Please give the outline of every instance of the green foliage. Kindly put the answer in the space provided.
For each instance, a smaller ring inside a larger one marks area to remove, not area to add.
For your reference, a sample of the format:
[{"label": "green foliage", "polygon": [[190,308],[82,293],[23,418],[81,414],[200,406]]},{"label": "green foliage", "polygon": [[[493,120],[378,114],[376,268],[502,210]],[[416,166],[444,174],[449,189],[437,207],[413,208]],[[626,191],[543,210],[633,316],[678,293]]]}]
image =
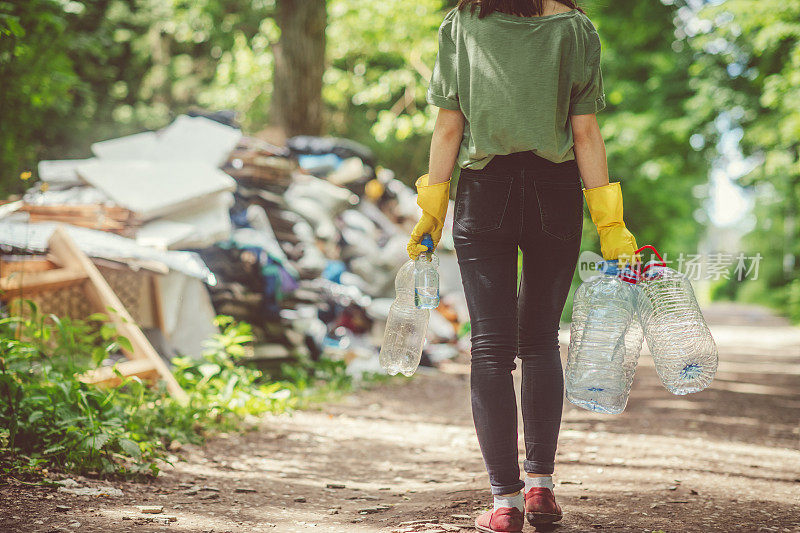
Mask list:
[{"label": "green foliage", "polygon": [[270,412],[281,412],[302,407],[310,401],[324,398],[333,392],[349,390],[351,386],[351,378],[345,372],[345,362],[324,359],[317,362],[303,361],[296,365],[285,365],[280,372],[286,378],[278,382],[265,380],[261,371],[241,364],[245,354],[244,345],[253,340],[251,325],[244,323],[235,323],[231,317],[219,316],[215,322],[224,330],[208,342],[208,347],[200,360],[183,357],[173,358],[174,373],[183,390],[191,391],[189,407],[219,428],[232,429],[238,426],[243,418],[256,416]]},{"label": "green foliage", "polygon": [[[800,120],[800,0],[789,0],[776,4],[747,0],[730,0],[718,5],[708,5],[699,15],[705,23],[705,31],[699,31],[690,41],[697,57],[691,67],[697,89],[690,105],[709,125],[720,114],[727,115],[742,132],[740,147],[746,156],[753,156],[762,162],[752,172],[740,179],[740,184],[747,188],[755,198],[755,228],[744,241],[748,252],[763,254],[758,281],[748,281],[738,293],[741,297],[762,301],[766,299],[792,316],[800,317],[800,303],[795,295],[800,278]],[[706,150],[713,153],[715,147],[709,146]]]},{"label": "green foliage", "polygon": [[[274,0],[203,0],[192,2],[177,0],[104,0],[96,2],[33,0],[23,3],[0,2],[0,92],[4,127],[0,135],[0,196],[22,188],[17,179],[23,170],[32,170],[39,159],[87,156],[87,144],[101,139],[164,126],[174,115],[196,104],[211,109],[229,108],[238,111],[244,127],[252,132],[267,126],[273,71],[272,49],[281,34],[273,18]],[[432,131],[434,112],[423,99],[436,51],[436,31],[441,21],[443,5],[439,0],[424,0],[411,6],[398,0],[370,4],[368,9],[354,0],[332,0],[328,3],[327,56],[328,60],[323,97],[329,109],[329,133],[357,139],[377,149],[381,161],[402,175],[416,174],[427,162],[427,135]]]},{"label": "green foliage", "polygon": [[[764,290],[780,289],[798,277],[798,263],[785,269],[783,257],[800,255],[800,205],[798,80],[800,0],[790,0],[778,6],[754,0],[709,2],[697,21],[690,22],[686,0],[596,2],[582,2],[603,39],[603,75],[609,107],[598,115],[606,142],[612,178],[623,181],[627,222],[641,244],[651,243],[671,255],[693,251],[707,221],[701,202],[707,197],[707,173],[716,157],[717,117],[727,111],[743,130],[742,148],[749,155],[758,155],[765,162],[742,182],[756,194],[758,226],[750,243],[764,254]],[[272,49],[281,34],[273,19],[275,0],[103,0],[95,1],[31,0],[24,2],[0,2],[0,196],[21,189],[20,172],[32,169],[40,158],[86,156],[89,142],[165,125],[174,115],[193,105],[239,110],[245,128],[253,133],[268,125],[273,63]],[[351,0],[329,0],[323,99],[327,108],[328,133],[353,138],[375,149],[379,161],[409,183],[425,170],[436,110],[423,99],[437,51],[436,30],[453,1],[423,0],[412,5],[396,0],[368,4]],[[585,247],[598,249],[596,234],[587,230]]]},{"label": "green foliage", "polygon": [[31,0],[27,2],[0,2],[0,119],[3,125],[0,132],[0,193],[7,192],[10,186],[20,187],[14,180],[26,167],[19,162],[30,162],[40,151],[42,146],[58,141],[47,125],[62,118],[74,104],[80,81],[69,57],[64,51],[62,38],[67,16],[60,3],[53,0]]},{"label": "green foliage", "polygon": [[20,172],[33,170],[38,159],[88,156],[88,144],[99,140],[166,125],[175,115],[197,104],[215,108],[233,108],[245,113],[245,125],[261,126],[266,119],[266,103],[271,75],[271,57],[265,55],[277,35],[270,17],[274,4],[273,0],[203,0],[188,2],[181,0],[100,0],[96,1],[28,0],[21,2],[0,1],[0,116],[4,127],[0,131],[0,197],[21,190]]},{"label": "green foliage", "polygon": [[[611,178],[622,181],[625,200],[625,219],[640,245],[653,244],[661,251],[676,256],[681,252],[694,252],[705,221],[694,217],[706,193],[702,187],[708,180],[709,158],[691,148],[689,140],[697,131],[697,123],[686,105],[693,92],[689,68],[694,55],[676,30],[675,19],[685,2],[642,2],[634,0],[622,0],[608,3],[588,3],[588,12],[599,32],[603,47],[602,65],[608,105],[598,116],[606,143]],[[597,237],[590,231],[593,241]]]},{"label": "green foliage", "polygon": [[328,4],[329,17],[327,51],[331,63],[324,76],[323,96],[330,111],[329,127],[334,134],[352,138],[373,147],[382,165],[393,169],[400,177],[418,176],[427,166],[428,150],[437,108],[425,103],[425,94],[438,48],[437,32],[445,11],[453,6],[439,0],[423,0],[410,4],[401,0],[389,0],[371,3],[366,10],[363,3],[350,0],[330,0]]},{"label": "green foliage", "polygon": [[0,474],[37,478],[44,470],[129,476],[157,475],[159,462],[169,460],[167,449],[172,442],[198,442],[211,431],[237,430],[264,413],[290,410],[350,388],[351,384],[343,363],[324,360],[285,369],[288,380],[268,381],[259,371],[237,363],[245,353],[244,346],[252,340],[249,324],[234,323],[230,317],[217,317],[223,332],[210,339],[203,359],[175,358],[174,376],[191,397],[187,405],[174,401],[162,387],[152,389],[137,378],[124,378],[121,386],[105,389],[85,384],[78,377],[95,366],[128,342],[118,335],[103,314],[97,314],[83,321],[41,315],[30,302],[30,318],[13,317],[0,320]]},{"label": "green foliage", "polygon": [[[83,384],[76,376],[118,349],[122,340],[106,327],[93,327],[89,323],[39,315],[31,303],[32,319],[15,317],[0,319],[0,474],[28,474],[46,468],[68,471],[131,474],[158,473],[156,460],[164,457],[162,446],[155,433],[156,428],[147,425],[160,409],[150,410],[147,404],[157,397],[137,379],[127,380],[126,386],[110,390],[103,390]],[[95,315],[92,320],[103,320],[103,316]]]},{"label": "green foliage", "polygon": [[[245,127],[253,132],[267,125],[273,64],[272,49],[280,33],[272,18],[274,0],[202,0],[197,2],[142,0],[106,0],[99,2],[63,2],[55,0],[34,0],[22,6],[0,3],[7,33],[15,22],[26,36],[3,41],[18,52],[0,57],[0,66],[4,73],[2,87],[18,115],[0,137],[0,170],[7,185],[15,183],[20,171],[32,168],[38,157],[84,155],[88,141],[165,125],[172,115],[196,103],[213,109],[226,107],[240,111]],[[603,39],[605,77],[609,106],[600,116],[607,144],[612,175],[625,181],[627,219],[640,240],[679,252],[695,246],[700,226],[693,218],[708,164],[703,154],[690,150],[688,140],[695,122],[685,106],[690,94],[692,51],[674,36],[674,18],[682,2],[670,5],[625,0],[611,3],[584,2]],[[332,0],[328,2],[327,57],[323,94],[328,111],[328,133],[349,137],[373,147],[380,162],[408,181],[425,171],[436,110],[424,100],[437,49],[437,28],[453,1],[427,0],[413,3],[392,0],[368,5],[352,0]],[[42,90],[41,106],[30,106],[28,97]],[[57,53],[42,55],[50,38]]]}]

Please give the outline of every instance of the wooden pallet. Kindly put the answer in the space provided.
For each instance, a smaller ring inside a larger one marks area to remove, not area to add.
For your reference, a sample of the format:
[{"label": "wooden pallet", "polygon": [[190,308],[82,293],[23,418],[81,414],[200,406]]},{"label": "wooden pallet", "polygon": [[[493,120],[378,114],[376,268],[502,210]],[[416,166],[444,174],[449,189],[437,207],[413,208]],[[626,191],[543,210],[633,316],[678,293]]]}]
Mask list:
[{"label": "wooden pallet", "polygon": [[[44,265],[39,265],[22,275],[18,270],[0,279],[3,300],[10,300],[19,296],[56,290],[80,284],[94,310],[107,314],[119,333],[130,341],[132,350],[122,349],[129,361],[118,364],[117,368],[123,376],[137,376],[143,378],[159,378],[164,380],[171,395],[180,401],[187,401],[188,397],[175,379],[167,365],[153,347],[101,273],[86,254],[82,252],[65,228],[58,226],[48,242],[52,261],[61,267],[44,271]],[[111,367],[97,369],[83,375],[81,379],[88,383],[111,385],[118,384],[120,380]]]}]

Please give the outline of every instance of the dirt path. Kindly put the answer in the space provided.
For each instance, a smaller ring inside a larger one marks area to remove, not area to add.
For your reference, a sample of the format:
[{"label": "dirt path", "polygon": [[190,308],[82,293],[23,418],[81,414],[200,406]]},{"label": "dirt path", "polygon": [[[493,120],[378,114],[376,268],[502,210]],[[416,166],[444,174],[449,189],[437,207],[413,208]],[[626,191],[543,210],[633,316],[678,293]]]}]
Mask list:
[{"label": "dirt path", "polygon": [[[469,531],[476,512],[488,505],[487,479],[474,436],[468,398],[468,366],[451,363],[446,372],[432,373],[362,392],[317,410],[267,418],[260,432],[216,438],[203,447],[181,451],[184,459],[151,484],[109,483],[78,479],[83,486],[110,485],[122,490],[122,496],[72,496],[44,488],[0,487],[0,531],[189,531],[193,532],[308,531],[359,532],[420,531]],[[800,330],[758,308],[716,305],[707,312],[723,358],[712,389],[685,397],[672,397],[659,384],[649,355],[643,355],[628,408],[621,416],[602,416],[566,405],[558,458],[555,489],[566,515],[555,531],[705,532],[800,531]],[[160,505],[177,520],[166,525],[143,521],[136,505]],[[401,526],[405,521],[438,520],[438,525]]]}]

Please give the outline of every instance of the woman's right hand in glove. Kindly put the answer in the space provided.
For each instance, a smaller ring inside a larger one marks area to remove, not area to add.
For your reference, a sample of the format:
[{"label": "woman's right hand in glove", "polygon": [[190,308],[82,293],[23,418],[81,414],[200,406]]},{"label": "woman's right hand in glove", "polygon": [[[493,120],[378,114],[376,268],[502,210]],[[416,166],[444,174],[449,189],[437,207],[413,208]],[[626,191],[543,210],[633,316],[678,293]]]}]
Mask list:
[{"label": "woman's right hand in glove", "polygon": [[407,246],[408,255],[413,260],[422,252],[427,251],[427,247],[420,244],[424,234],[431,234],[434,250],[440,241],[449,203],[449,196],[450,180],[429,185],[429,175],[425,174],[416,180],[417,195],[417,204],[422,208],[423,214],[413,230]]}]

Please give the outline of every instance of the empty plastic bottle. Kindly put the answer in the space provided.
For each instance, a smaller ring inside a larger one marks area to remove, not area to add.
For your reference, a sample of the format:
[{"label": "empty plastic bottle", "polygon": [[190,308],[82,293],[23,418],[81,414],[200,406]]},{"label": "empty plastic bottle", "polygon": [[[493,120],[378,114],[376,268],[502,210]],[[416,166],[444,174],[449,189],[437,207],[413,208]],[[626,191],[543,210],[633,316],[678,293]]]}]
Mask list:
[{"label": "empty plastic bottle", "polygon": [[566,397],[571,403],[589,410],[603,413],[616,414],[622,412],[626,406],[641,349],[643,337],[637,314],[637,289],[635,285],[621,279],[615,261],[608,261],[603,264],[602,273],[585,282],[577,289],[574,298],[568,359],[565,374]]},{"label": "empty plastic bottle", "polygon": [[418,309],[414,302],[414,273],[415,261],[408,260],[400,269],[395,280],[396,297],[389,310],[384,338],[379,355],[380,365],[391,375],[401,373],[407,376],[413,375],[419,364],[424,343],[430,314],[430,309]]},{"label": "empty plastic bottle", "polygon": [[647,343],[652,354],[657,372],[664,386],[674,394],[680,395],[697,392],[706,388],[712,381],[718,367],[718,350],[701,312],[690,282],[686,276],[666,266],[654,266],[645,271],[640,282],[639,314]]},{"label": "empty plastic bottle", "polygon": [[424,234],[420,244],[428,246],[428,251],[420,253],[414,263],[414,279],[415,283],[414,290],[414,301],[417,308],[424,309],[436,309],[439,305],[439,280],[438,267],[439,261],[433,252],[433,242],[430,234]]}]

